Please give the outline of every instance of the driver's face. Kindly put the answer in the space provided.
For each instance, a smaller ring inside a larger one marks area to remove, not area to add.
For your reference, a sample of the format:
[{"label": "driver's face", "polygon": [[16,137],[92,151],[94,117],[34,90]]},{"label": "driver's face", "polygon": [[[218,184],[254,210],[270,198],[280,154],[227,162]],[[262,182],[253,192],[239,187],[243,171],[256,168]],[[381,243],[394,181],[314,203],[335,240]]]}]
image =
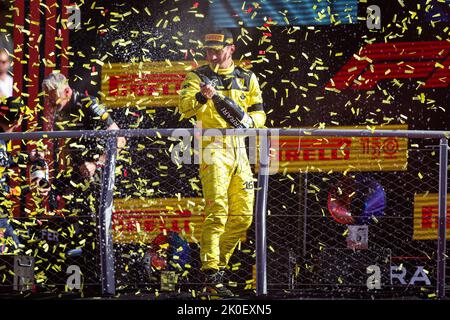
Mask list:
[{"label": "driver's face", "polygon": [[207,48],[206,49],[206,57],[207,61],[214,64],[219,65],[220,68],[227,68],[232,62],[232,54],[234,53],[235,49],[234,45],[227,45],[221,49]]}]

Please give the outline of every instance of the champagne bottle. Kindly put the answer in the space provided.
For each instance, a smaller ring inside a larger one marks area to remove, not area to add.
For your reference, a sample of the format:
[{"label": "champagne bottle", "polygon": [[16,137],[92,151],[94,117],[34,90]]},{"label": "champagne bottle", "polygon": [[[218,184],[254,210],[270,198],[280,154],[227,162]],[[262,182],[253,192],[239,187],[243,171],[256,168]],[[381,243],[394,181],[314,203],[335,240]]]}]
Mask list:
[{"label": "champagne bottle", "polygon": [[217,111],[221,116],[225,120],[234,127],[240,129],[245,129],[252,128],[254,125],[252,118],[234,101],[230,98],[220,94],[216,94],[211,98]]}]

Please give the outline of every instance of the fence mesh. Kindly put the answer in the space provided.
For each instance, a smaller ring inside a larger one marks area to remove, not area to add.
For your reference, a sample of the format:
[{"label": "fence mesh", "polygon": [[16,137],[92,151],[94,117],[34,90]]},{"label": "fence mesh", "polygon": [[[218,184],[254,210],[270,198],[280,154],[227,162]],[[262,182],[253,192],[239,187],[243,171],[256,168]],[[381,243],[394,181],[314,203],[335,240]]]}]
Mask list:
[{"label": "fence mesh", "polygon": [[[128,142],[130,153],[118,160],[114,219],[114,232],[116,259],[116,278],[119,290],[125,292],[134,291],[138,288],[147,292],[177,291],[191,297],[197,297],[203,294],[204,277],[200,271],[200,241],[202,224],[205,218],[203,193],[199,173],[199,165],[195,163],[194,152],[190,157],[191,163],[174,162],[171,157],[173,149],[181,142],[176,139],[160,137],[153,138],[130,138]],[[250,236],[240,242],[230,261],[226,276],[226,282],[233,290],[242,293],[252,293],[254,288],[253,271],[255,262],[254,241]],[[176,285],[170,287],[170,276],[177,277]]]},{"label": "fence mesh", "polygon": [[[98,161],[92,149],[85,148],[89,143],[99,146],[97,153],[101,153],[102,139],[92,139],[88,142],[77,139],[46,139],[37,141],[12,141],[11,160],[4,175],[5,181],[11,188],[20,188],[21,192],[14,197],[4,189],[4,194],[8,200],[2,211],[9,214],[9,224],[14,230],[20,244],[18,249],[9,239],[4,239],[3,255],[2,288],[6,291],[10,290],[11,277],[17,278],[17,264],[7,256],[19,255],[31,258],[33,262],[34,284],[25,288],[33,293],[63,293],[75,288],[87,294],[98,294],[100,290],[100,266],[98,238],[98,211],[101,188],[101,168],[94,165],[91,176],[83,175],[80,167],[84,163],[78,157],[82,155],[84,160],[94,163]],[[83,280],[79,283],[72,282],[70,276],[77,272]],[[49,187],[48,194],[39,194],[36,184],[41,190]],[[39,150],[40,157],[32,159],[33,150]]]},{"label": "fence mesh", "polygon": [[[357,161],[340,167],[337,162],[343,146],[325,148],[323,154],[304,153],[296,146],[288,153],[290,158],[286,159],[286,149],[279,145],[279,172],[269,176],[267,229],[268,247],[268,295],[298,297],[340,297],[344,298],[408,296],[435,297],[437,265],[437,225],[439,178],[439,149],[434,140],[426,146],[415,147],[414,141],[394,149],[400,156],[380,168],[379,154],[370,152],[362,167]],[[171,156],[173,149],[180,141],[174,138],[157,136],[127,138],[127,147],[117,157],[114,196],[113,231],[116,288],[118,293],[167,292],[194,298],[202,295],[203,278],[200,272],[199,243],[202,222],[205,217],[202,190],[197,164],[173,163]],[[100,264],[98,242],[98,212],[101,188],[101,167],[91,179],[83,178],[75,162],[64,163],[68,158],[62,151],[63,142],[49,139],[44,144],[53,143],[57,152],[45,155],[50,168],[51,196],[44,201],[30,192],[24,192],[15,204],[15,217],[10,221],[23,245],[19,254],[34,258],[34,286],[26,288],[33,291],[69,292],[79,290],[86,294],[100,294]],[[250,296],[255,292],[255,229],[254,222],[230,259],[226,283],[237,295]],[[15,262],[3,258],[1,273],[3,290],[8,291]],[[29,188],[29,172],[23,165],[15,171],[21,185]],[[80,270],[82,281],[81,288],[71,286],[74,266]],[[68,144],[85,157],[88,152],[71,139]],[[363,149],[356,149],[351,152],[364,153]],[[446,278],[449,284],[449,269]]]},{"label": "fence mesh", "polygon": [[320,172],[313,170],[290,175],[290,179],[282,175],[271,176],[268,205],[270,212],[268,220],[268,237],[270,246],[268,266],[269,288],[294,294],[339,297],[362,297],[406,295],[435,296],[437,264],[437,226],[439,178],[439,146],[431,146],[425,149],[407,149],[407,166],[401,171],[389,171],[367,172],[354,169],[346,172]]}]

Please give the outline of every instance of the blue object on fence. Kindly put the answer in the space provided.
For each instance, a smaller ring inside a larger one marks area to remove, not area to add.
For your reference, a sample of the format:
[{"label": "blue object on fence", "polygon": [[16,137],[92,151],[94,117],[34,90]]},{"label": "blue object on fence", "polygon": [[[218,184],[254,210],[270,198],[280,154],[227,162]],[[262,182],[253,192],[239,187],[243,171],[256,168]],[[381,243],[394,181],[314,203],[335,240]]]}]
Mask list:
[{"label": "blue object on fence", "polygon": [[[190,258],[191,254],[191,250],[188,242],[181,237],[179,233],[170,231],[169,234],[169,243],[171,248],[170,253],[169,270],[180,271],[185,269],[185,265],[189,263]],[[179,257],[176,259],[175,257]]]},{"label": "blue object on fence", "polygon": [[361,178],[357,178],[357,184],[361,191],[364,203],[364,207],[362,212],[358,220],[359,224],[368,224],[374,218],[382,216],[386,207],[386,194],[383,188],[380,183],[371,177],[363,177]]},{"label": "blue object on fence", "polygon": [[384,189],[378,181],[369,175],[357,174],[354,179],[345,177],[332,186],[328,194],[328,209],[334,220],[339,223],[344,224],[369,224],[373,218],[382,216],[386,207],[386,194]]}]

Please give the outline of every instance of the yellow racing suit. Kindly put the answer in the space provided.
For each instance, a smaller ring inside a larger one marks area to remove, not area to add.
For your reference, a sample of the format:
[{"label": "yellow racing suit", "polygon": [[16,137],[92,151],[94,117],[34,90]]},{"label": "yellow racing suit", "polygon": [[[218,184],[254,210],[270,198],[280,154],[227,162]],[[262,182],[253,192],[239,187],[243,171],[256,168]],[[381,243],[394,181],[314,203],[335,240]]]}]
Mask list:
[{"label": "yellow racing suit", "polygon": [[[205,220],[202,226],[200,245],[200,255],[203,270],[209,269],[218,270],[226,267],[231,256],[241,238],[245,238],[246,232],[252,222],[254,198],[254,180],[247,154],[244,136],[205,137],[202,140],[201,150],[203,155],[199,171],[205,202]],[[200,84],[206,77],[215,88],[217,92],[234,100],[253,119],[254,127],[259,128],[263,127],[266,120],[261,92],[255,73],[233,65],[228,68],[214,71],[212,66],[208,65],[202,66],[187,74],[180,91],[180,97],[179,110],[184,118],[196,117],[197,123],[202,129],[215,128],[232,128],[218,113],[211,100],[199,102],[196,96],[200,89]]]}]

